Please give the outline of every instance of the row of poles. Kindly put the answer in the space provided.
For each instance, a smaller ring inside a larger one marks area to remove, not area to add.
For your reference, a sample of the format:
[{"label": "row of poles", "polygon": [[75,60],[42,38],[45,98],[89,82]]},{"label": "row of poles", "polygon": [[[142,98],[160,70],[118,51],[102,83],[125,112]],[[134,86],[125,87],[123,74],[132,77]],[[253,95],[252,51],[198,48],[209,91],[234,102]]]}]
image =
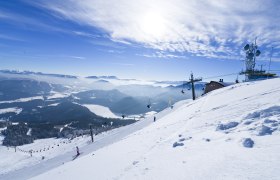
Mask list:
[{"label": "row of poles", "polygon": [[[26,153],[30,154],[32,156],[33,153],[39,153],[43,152],[48,151],[55,148],[55,147],[59,147],[64,144],[68,144],[73,142],[70,140],[66,141],[64,141],[57,143],[52,144],[54,145],[50,145],[47,147],[41,148],[43,149],[33,150],[34,149],[26,150],[22,149],[16,146],[14,146],[14,148],[15,152],[20,151],[18,152]],[[9,146],[8,149],[9,151]]]},{"label": "row of poles", "polygon": [[187,85],[191,84],[192,94],[192,98],[194,101],[196,97],[195,93],[195,89],[194,84],[196,82],[202,81],[202,78],[194,78],[193,73],[191,73],[189,81],[188,81],[184,83],[183,84],[182,91],[180,91],[184,94],[185,93],[183,88],[185,84],[186,85]]}]

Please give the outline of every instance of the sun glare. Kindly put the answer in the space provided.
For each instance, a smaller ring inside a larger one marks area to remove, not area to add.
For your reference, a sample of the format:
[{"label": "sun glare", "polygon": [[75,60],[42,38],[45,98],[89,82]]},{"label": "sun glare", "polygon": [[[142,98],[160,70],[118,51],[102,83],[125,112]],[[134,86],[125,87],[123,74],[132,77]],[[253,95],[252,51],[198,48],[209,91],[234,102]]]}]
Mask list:
[{"label": "sun glare", "polygon": [[140,27],[144,33],[155,38],[159,38],[163,36],[166,30],[166,24],[164,19],[160,14],[152,12],[153,13],[148,13],[145,15],[140,23]]}]

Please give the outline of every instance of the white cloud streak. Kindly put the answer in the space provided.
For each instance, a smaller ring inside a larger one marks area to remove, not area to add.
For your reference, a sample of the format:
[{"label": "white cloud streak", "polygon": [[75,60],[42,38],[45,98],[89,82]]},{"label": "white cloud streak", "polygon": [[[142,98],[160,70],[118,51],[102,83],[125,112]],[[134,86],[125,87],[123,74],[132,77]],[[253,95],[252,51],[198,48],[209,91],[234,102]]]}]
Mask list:
[{"label": "white cloud streak", "polygon": [[178,59],[182,58],[184,59],[188,59],[187,57],[174,54],[169,53],[162,51],[157,51],[157,52],[150,54],[138,54],[136,55],[150,58],[157,58],[172,59]]},{"label": "white cloud streak", "polygon": [[15,41],[25,41],[25,40],[14,36],[2,34],[0,34],[0,39],[8,40]]},{"label": "white cloud streak", "polygon": [[233,1],[217,0],[122,0],[85,0],[81,1],[73,0],[50,0],[46,1],[40,0],[32,3],[35,5],[50,10],[55,16],[98,28],[108,33],[111,39],[118,42],[132,43],[137,43],[149,48],[173,53],[180,52],[187,52],[194,55],[212,58],[231,58],[240,56],[240,50],[245,43],[253,41],[255,37],[258,37],[258,42],[265,50],[273,45],[276,49],[280,49],[280,3],[276,0],[275,1],[269,0],[237,0]]}]

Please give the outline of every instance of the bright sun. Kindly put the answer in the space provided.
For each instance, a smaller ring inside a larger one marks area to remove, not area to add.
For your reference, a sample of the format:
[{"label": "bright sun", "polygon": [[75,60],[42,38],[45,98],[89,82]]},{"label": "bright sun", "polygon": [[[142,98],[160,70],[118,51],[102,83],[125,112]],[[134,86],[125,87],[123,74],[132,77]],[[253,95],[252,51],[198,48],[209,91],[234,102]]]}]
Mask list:
[{"label": "bright sun", "polygon": [[163,36],[165,34],[166,28],[166,24],[164,18],[159,14],[152,12],[153,13],[148,13],[145,15],[144,16],[140,23],[140,27],[144,33],[155,38],[159,38]]}]

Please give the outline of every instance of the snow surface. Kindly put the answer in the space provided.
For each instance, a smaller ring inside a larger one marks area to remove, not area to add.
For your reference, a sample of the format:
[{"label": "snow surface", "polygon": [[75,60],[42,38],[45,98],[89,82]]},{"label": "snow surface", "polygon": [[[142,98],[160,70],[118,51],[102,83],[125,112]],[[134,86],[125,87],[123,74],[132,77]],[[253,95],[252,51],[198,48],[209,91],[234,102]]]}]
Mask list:
[{"label": "snow surface", "polygon": [[116,115],[107,107],[99,105],[89,104],[84,104],[81,106],[85,106],[87,108],[93,113],[99,116],[109,118],[122,118]]},{"label": "snow surface", "polygon": [[158,112],[154,111],[150,111],[146,113],[145,112],[145,117],[153,116]]},{"label": "snow surface", "polygon": [[43,100],[43,97],[41,96],[33,96],[35,97],[22,98],[14,100],[6,101],[0,101],[0,105],[2,103],[11,103],[22,102],[26,102],[34,100],[39,100],[37,99]]},{"label": "snow surface", "polygon": [[11,113],[12,112],[18,114],[23,110],[20,108],[14,107],[12,108],[8,108],[0,109],[0,114]]},{"label": "snow surface", "polygon": [[63,98],[67,97],[71,94],[67,93],[61,93],[53,91],[51,93],[53,94],[49,96],[48,95],[47,99],[50,99]]},{"label": "snow surface", "polygon": [[54,104],[50,104],[47,106],[57,106],[61,103],[52,103]]},{"label": "snow surface", "polygon": [[[25,179],[33,177],[32,179],[121,179],[227,179],[280,179],[280,140],[280,78],[269,80],[237,84],[214,91],[192,102],[182,101],[174,105],[173,109],[169,108],[157,114],[157,121],[153,124],[152,117],[122,128],[116,129],[115,132],[94,143],[80,148],[83,155],[74,161],[67,161],[67,153],[40,164],[0,176],[0,179]],[[249,137],[254,143],[248,142]],[[246,140],[245,146],[252,148],[243,147]]]}]

